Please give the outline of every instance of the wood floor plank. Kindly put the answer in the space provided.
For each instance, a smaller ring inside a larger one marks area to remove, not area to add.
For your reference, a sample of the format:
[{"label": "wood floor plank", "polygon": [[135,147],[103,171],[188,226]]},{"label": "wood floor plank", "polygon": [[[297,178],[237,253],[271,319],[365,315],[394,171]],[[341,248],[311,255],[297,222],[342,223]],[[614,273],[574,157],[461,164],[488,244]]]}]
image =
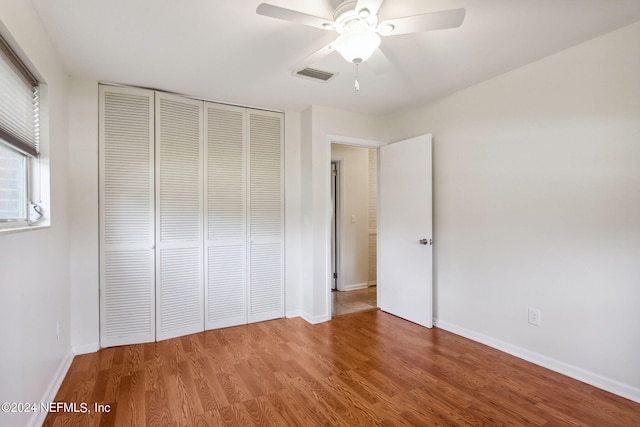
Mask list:
[{"label": "wood floor plank", "polygon": [[166,383],[164,376],[159,378],[154,388],[145,392],[145,417],[149,425],[165,425],[165,423],[169,423],[174,419],[170,409]]},{"label": "wood floor plank", "polygon": [[337,376],[333,376],[324,381],[331,395],[335,395],[342,404],[338,408],[338,413],[344,421],[349,425],[360,425],[367,426],[380,424],[382,420],[370,404],[362,400],[360,396],[356,391],[352,389]]},{"label": "wood floor plank", "polygon": [[223,373],[216,375],[216,377],[221,386],[226,397],[231,405],[244,402],[252,398],[250,391],[246,387],[236,373]]},{"label": "wood floor plank", "polygon": [[253,425],[262,426],[287,426],[286,422],[266,399],[264,399],[265,395],[258,398],[245,402],[244,403],[245,407],[251,418]]},{"label": "wood floor plank", "polygon": [[324,324],[312,325],[299,318],[277,320],[205,332],[160,342],[104,349],[99,352],[75,357],[55,399],[60,402],[109,405],[109,412],[87,414],[66,412],[49,413],[44,426],[339,426],[370,425],[393,426],[479,426],[559,426],[640,427],[640,404],[606,392],[480,344],[436,328],[427,329],[379,311],[341,315]]},{"label": "wood floor plank", "polygon": [[256,423],[252,416],[247,409],[244,401],[243,403],[231,405],[231,409],[235,418],[235,422],[234,425],[239,426],[261,426],[264,421],[264,417],[259,416]]},{"label": "wood floor plank", "polygon": [[231,405],[224,391],[223,386],[218,379],[218,372],[212,368],[212,363],[207,360],[202,360],[205,368],[206,375],[203,379],[206,383],[206,385],[211,393],[211,398],[217,409],[221,408]]},{"label": "wood floor plank", "polygon": [[[145,370],[142,368],[126,377],[127,381],[126,386],[121,385],[118,398],[114,403],[118,404],[120,410],[118,415],[126,415],[128,421],[123,424],[119,423],[116,425],[122,425],[141,426],[146,425],[146,418],[145,407],[146,403],[145,378]],[[100,402],[98,399],[94,403]],[[116,422],[118,421],[116,417]]]},{"label": "wood floor plank", "polygon": [[231,405],[219,409],[218,411],[220,418],[221,425],[226,426],[238,426],[239,424]]},{"label": "wood floor plank", "polygon": [[309,405],[304,395],[299,396],[296,389],[292,387],[289,389],[285,389],[277,393],[272,394],[268,396],[270,403],[288,420],[289,425],[300,426],[308,426],[323,425],[322,418],[318,418],[316,413],[312,410],[312,406]]}]

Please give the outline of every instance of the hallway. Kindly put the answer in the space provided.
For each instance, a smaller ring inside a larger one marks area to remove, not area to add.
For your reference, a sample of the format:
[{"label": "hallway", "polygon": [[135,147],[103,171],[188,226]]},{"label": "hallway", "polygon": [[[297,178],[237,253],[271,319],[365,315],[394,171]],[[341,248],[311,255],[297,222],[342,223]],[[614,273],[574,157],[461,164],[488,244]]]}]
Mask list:
[{"label": "hallway", "polygon": [[332,299],[332,316],[334,316],[361,311],[376,309],[377,307],[377,286],[372,286],[366,288],[343,292],[344,291],[334,291],[331,293]]}]

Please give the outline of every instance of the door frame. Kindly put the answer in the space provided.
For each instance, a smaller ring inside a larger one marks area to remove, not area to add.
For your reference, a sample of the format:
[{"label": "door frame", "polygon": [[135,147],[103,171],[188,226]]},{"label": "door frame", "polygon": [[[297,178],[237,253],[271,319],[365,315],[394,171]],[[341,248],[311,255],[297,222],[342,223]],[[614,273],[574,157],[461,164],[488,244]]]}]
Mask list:
[{"label": "door frame", "polygon": [[[326,174],[326,178],[329,184],[325,186],[325,193],[323,196],[327,203],[327,208],[324,213],[326,248],[325,258],[328,262],[325,263],[325,270],[324,275],[325,279],[326,307],[327,319],[331,320],[332,316],[331,303],[332,274],[331,267],[331,232],[332,232],[330,207],[331,203],[330,174]],[[331,143],[367,148],[373,148],[377,149],[389,143],[385,141],[372,140],[341,135],[328,134],[326,138],[325,149],[325,156],[326,162],[324,166],[324,170],[331,170]],[[377,291],[378,298],[381,291],[380,285],[378,282]],[[377,266],[380,262],[379,256],[377,260]],[[378,247],[379,245],[379,232],[378,234]],[[379,155],[378,157],[378,167],[379,165]],[[377,205],[376,209],[380,208]]]},{"label": "door frame", "polygon": [[[336,173],[335,184],[332,177],[331,187],[336,187],[331,189],[333,209],[332,216],[333,220],[331,226],[332,247],[331,254],[332,270],[331,274],[336,274],[335,283],[335,291],[341,290],[340,285],[340,280],[342,277],[340,257],[342,244],[341,240],[342,212],[342,197],[343,193],[341,177],[340,177],[342,165],[344,159],[340,157],[333,157],[331,163],[333,172],[334,163],[336,167]],[[334,289],[332,283],[331,288]]]}]

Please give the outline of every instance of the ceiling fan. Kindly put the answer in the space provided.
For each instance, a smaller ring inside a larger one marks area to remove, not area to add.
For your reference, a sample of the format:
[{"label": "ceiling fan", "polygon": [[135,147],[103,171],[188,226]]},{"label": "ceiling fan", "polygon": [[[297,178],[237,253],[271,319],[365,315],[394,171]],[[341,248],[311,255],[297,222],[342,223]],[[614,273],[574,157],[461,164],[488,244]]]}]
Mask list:
[{"label": "ceiling fan", "polygon": [[465,15],[465,9],[461,8],[382,20],[378,19],[378,11],[384,0],[344,0],[334,11],[333,20],[328,19],[265,3],[260,4],[255,13],[265,16],[284,20],[338,33],[338,37],[333,41],[324,47],[310,55],[290,68],[295,73],[320,59],[338,50],[344,59],[356,65],[356,73],[355,88],[359,91],[358,74],[358,65],[369,59],[376,51],[376,68],[380,70],[388,68],[388,61],[384,55],[379,49],[382,37],[459,27],[463,22]]}]

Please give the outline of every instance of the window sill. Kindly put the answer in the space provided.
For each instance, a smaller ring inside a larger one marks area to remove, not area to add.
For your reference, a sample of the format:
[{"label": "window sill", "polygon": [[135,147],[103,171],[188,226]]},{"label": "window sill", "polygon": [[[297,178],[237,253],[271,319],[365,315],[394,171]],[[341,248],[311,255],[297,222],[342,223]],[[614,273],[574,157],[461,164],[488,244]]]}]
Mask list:
[{"label": "window sill", "polygon": [[25,223],[21,223],[13,225],[0,224],[0,235],[7,234],[26,232],[50,228],[50,223],[47,221],[42,221],[44,222],[34,225],[28,225]]}]

